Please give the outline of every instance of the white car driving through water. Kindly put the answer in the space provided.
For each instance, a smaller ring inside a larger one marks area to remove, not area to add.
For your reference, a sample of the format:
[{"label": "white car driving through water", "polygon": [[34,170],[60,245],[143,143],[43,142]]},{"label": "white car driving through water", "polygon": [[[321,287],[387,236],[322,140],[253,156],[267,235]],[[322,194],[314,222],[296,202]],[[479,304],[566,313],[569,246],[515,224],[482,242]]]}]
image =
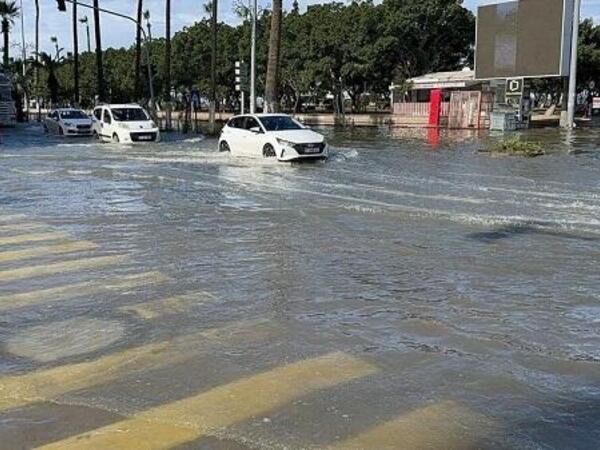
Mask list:
[{"label": "white car driving through water", "polygon": [[69,108],[54,109],[50,112],[44,121],[44,128],[46,132],[63,136],[92,136],[93,132],[93,121],[85,112],[79,109]]},{"label": "white car driving through water", "polygon": [[219,150],[238,156],[251,156],[269,158],[276,158],[280,161],[288,161],[313,159],[324,159],[328,157],[328,146],[324,136],[311,130],[287,115],[283,114],[250,114],[235,116],[230,119],[223,129],[219,141]]},{"label": "white car driving through water", "polygon": [[116,143],[160,142],[160,132],[158,127],[152,120],[146,111],[140,106],[136,104],[109,104],[96,107],[93,112],[94,120],[94,133],[101,141]]}]

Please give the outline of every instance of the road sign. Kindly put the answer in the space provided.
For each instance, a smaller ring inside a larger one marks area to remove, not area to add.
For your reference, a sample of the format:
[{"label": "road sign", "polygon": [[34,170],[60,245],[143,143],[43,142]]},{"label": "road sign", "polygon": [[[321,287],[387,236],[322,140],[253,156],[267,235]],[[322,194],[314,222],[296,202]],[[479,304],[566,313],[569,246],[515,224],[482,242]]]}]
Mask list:
[{"label": "road sign", "polygon": [[505,96],[517,96],[522,97],[524,90],[524,78],[510,78],[512,79],[507,79],[506,84],[506,89]]}]

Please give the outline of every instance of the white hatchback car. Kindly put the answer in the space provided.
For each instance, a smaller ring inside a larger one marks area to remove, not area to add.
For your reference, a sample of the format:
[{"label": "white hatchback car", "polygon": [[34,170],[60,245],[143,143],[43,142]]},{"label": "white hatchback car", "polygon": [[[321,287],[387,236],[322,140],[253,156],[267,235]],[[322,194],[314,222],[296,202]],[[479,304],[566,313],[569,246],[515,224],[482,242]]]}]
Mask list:
[{"label": "white hatchback car", "polygon": [[136,104],[109,104],[96,107],[93,114],[94,120],[94,133],[101,141],[117,143],[156,142],[160,142],[160,130],[147,113],[142,107]]},{"label": "white hatchback car", "polygon": [[229,151],[232,155],[247,156],[261,156],[266,158],[273,157],[280,161],[288,161],[312,159],[324,159],[328,157],[328,146],[323,135],[315,132],[301,124],[288,115],[280,114],[256,114],[236,116],[230,119],[223,129],[219,141],[219,151]]},{"label": "white hatchback car", "polygon": [[61,108],[50,112],[44,121],[44,128],[47,132],[64,136],[93,136],[93,121],[85,112],[79,109],[67,108]]}]

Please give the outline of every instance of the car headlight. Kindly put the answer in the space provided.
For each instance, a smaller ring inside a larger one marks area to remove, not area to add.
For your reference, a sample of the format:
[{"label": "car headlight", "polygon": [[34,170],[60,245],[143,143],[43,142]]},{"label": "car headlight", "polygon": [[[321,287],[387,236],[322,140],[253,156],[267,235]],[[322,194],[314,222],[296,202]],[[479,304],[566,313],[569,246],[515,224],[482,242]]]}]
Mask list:
[{"label": "car headlight", "polygon": [[153,128],[158,128],[155,122],[152,121],[150,125],[152,129]]},{"label": "car headlight", "polygon": [[284,139],[277,138],[277,141],[281,146],[294,148],[295,144],[296,143],[291,142]]},{"label": "car headlight", "polygon": [[72,127],[73,125],[73,124],[69,122],[65,122],[64,125],[64,126],[68,127]]}]

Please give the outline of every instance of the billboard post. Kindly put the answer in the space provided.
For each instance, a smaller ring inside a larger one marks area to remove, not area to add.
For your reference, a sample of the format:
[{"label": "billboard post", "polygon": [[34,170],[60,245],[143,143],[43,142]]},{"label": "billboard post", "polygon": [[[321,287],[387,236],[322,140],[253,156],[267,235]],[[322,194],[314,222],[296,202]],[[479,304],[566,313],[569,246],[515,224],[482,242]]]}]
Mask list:
[{"label": "billboard post", "polygon": [[574,122],[576,103],[577,66],[579,25],[581,4],[581,0],[575,0],[574,7],[571,52],[570,64],[569,85],[566,128],[571,129],[575,126]]}]

